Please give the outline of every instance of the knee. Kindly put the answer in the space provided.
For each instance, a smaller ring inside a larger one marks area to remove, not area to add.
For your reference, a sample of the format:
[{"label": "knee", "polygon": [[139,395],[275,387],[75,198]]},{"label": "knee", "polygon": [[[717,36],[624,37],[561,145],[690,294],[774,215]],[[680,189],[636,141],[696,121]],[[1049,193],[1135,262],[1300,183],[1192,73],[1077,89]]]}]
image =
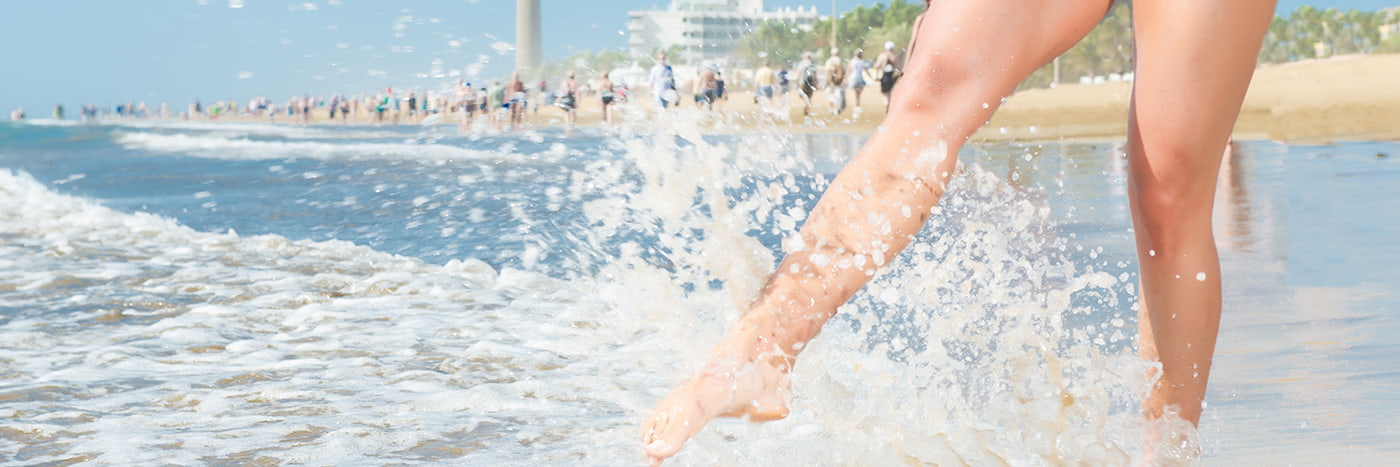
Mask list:
[{"label": "knee", "polygon": [[922,54],[908,67],[892,93],[887,118],[894,122],[919,122],[933,127],[927,128],[952,138],[969,136],[984,124],[1001,104],[1000,99],[1015,85],[1005,85],[1002,81],[1006,80],[1002,73],[988,73],[992,69],[987,62],[969,54],[956,53],[930,54]]},{"label": "knee", "polygon": [[931,53],[918,56],[905,68],[903,76],[894,88],[893,94],[897,102],[892,103],[890,112],[904,112],[914,114],[930,112],[937,108],[941,97],[972,82],[969,78],[973,75],[974,64],[968,59],[966,54],[940,54]]},{"label": "knee", "polygon": [[1138,225],[1157,248],[1168,248],[1204,234],[1209,235],[1219,161],[1218,157],[1213,160],[1204,151],[1209,150],[1185,143],[1152,149],[1151,157],[1139,154],[1132,158],[1131,181],[1132,205]]}]

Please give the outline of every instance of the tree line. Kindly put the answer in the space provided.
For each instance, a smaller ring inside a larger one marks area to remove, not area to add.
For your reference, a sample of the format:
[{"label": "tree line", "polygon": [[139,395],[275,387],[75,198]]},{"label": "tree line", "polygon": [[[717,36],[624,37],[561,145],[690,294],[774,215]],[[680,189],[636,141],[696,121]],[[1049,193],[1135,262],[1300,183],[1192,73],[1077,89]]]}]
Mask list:
[{"label": "tree line", "polygon": [[[790,22],[764,21],[742,38],[732,54],[734,65],[753,69],[767,61],[774,66],[794,64],[810,51],[820,62],[832,47],[841,49],[841,57],[849,59],[853,50],[867,50],[866,59],[872,59],[886,41],[894,42],[901,51],[909,42],[915,17],[924,11],[924,1],[893,0],[889,5],[861,6],[837,16],[819,19],[809,28],[800,28]],[[1400,10],[1371,12],[1303,6],[1285,16],[1275,16],[1267,32],[1259,57],[1259,63],[1278,63],[1356,53],[1400,53]],[[1021,84],[1021,88],[1048,86],[1055,82],[1076,82],[1082,77],[1130,73],[1133,68],[1131,2],[1121,2],[1112,8],[1101,23],[1076,45],[1054,62],[1033,73]],[[649,57],[631,57],[622,51],[584,51],[559,61],[549,61],[543,66],[545,74],[570,69],[602,71],[635,63],[650,64]],[[1384,40],[1381,31],[1386,27],[1394,31]],[[673,46],[670,55],[675,61],[679,50]]]},{"label": "tree line", "polygon": [[[1368,53],[1400,53],[1400,27],[1395,27],[1400,18],[1396,11],[1365,12],[1354,10],[1342,11],[1332,8],[1322,10],[1305,5],[1290,13],[1288,17],[1276,16],[1269,27],[1260,56],[1260,61],[1266,63],[1277,63],[1347,54]],[[1389,37],[1383,40],[1381,30],[1384,26],[1392,31]]]}]

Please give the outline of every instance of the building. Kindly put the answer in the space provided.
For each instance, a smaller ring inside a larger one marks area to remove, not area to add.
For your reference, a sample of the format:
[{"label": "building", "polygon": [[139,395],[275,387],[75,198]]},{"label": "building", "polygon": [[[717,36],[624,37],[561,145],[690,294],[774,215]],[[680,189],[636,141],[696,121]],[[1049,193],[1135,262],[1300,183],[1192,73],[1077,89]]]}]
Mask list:
[{"label": "building", "polygon": [[816,7],[765,11],[763,0],[673,0],[667,10],[629,11],[628,29],[630,54],[638,57],[650,55],[654,50],[665,50],[675,46],[680,48],[680,57],[673,57],[680,62],[695,63],[727,57],[740,40],[761,23],[768,20],[786,21],[801,29],[810,30],[819,16]]},{"label": "building", "polygon": [[1380,41],[1386,41],[1391,35],[1400,34],[1400,6],[1379,10],[1384,14],[1383,19],[1383,24],[1379,27]]}]

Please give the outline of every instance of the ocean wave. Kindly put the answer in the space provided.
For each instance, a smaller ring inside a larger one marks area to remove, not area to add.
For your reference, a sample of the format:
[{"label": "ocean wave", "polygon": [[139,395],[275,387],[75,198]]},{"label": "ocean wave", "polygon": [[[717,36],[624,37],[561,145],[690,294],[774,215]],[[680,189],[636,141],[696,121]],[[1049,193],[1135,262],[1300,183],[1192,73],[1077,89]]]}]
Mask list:
[{"label": "ocean wave", "polygon": [[27,118],[13,123],[37,126],[50,126],[69,127],[84,124],[77,120],[64,120],[48,118]]},{"label": "ocean wave", "polygon": [[403,137],[404,133],[379,129],[314,126],[299,126],[283,123],[188,121],[146,121],[136,120],[109,122],[114,127],[142,130],[148,129],[190,131],[201,131],[213,134],[231,137],[253,136],[258,137],[273,137],[295,139],[377,139]]},{"label": "ocean wave", "polygon": [[[509,158],[521,159],[527,156],[513,156],[508,152],[471,149],[443,144],[408,142],[342,143],[299,141],[261,141],[244,138],[213,135],[171,134],[120,131],[116,136],[116,142],[129,149],[181,154],[214,159],[239,160],[259,160],[293,158],[307,158],[333,160],[377,159],[428,160],[493,160]],[[560,149],[528,157],[559,157],[570,154],[566,149]]]},{"label": "ocean wave", "polygon": [[[615,369],[605,371],[593,363],[581,364],[599,344],[624,338],[601,330],[604,313],[583,286],[524,271],[497,271],[474,259],[433,265],[341,241],[290,240],[280,236],[199,232],[157,215],[117,212],[92,201],[53,192],[27,174],[0,170],[0,261],[6,313],[0,316],[0,360],[4,362],[1,417],[26,420],[8,446],[31,446],[35,453],[19,454],[2,447],[8,458],[41,463],[84,457],[99,463],[200,463],[212,454],[234,462],[273,458],[286,462],[366,463],[374,459],[440,458],[439,444],[464,445],[493,437],[499,427],[511,426],[510,436],[544,441],[563,431],[587,438],[599,425],[584,423],[591,407],[608,406],[626,395],[606,382],[637,365],[604,358]],[[563,460],[587,446],[573,444],[542,448],[517,447],[463,454],[494,465],[528,457]],[[615,465],[633,457],[630,449],[600,454]],[[278,446],[277,453],[255,453],[248,446]]]}]

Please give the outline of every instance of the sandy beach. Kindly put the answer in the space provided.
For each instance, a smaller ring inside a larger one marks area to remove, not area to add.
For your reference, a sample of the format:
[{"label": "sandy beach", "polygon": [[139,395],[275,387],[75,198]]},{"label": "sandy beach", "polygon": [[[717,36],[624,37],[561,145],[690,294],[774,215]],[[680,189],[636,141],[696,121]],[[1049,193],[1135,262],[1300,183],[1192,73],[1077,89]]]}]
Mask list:
[{"label": "sandy beach", "polygon": [[[1400,140],[1400,86],[1393,85],[1400,72],[1400,54],[1347,56],[1257,67],[1235,130],[1236,139],[1264,139],[1303,143],[1357,140],[1389,141]],[[990,122],[973,137],[973,141],[1093,141],[1125,139],[1132,82],[1107,82],[1100,84],[1063,84],[1053,88],[1024,90],[1009,97]],[[884,116],[884,104],[876,86],[863,90],[860,114],[853,113],[854,104],[848,90],[848,108],[840,116],[832,115],[832,106],[824,90],[815,91],[811,113],[804,117],[798,94],[789,93],[784,102],[763,109],[754,99],[752,89],[735,89],[715,105],[713,115],[700,115],[690,95],[682,95],[682,104],[672,110],[692,116],[685,121],[702,126],[702,131],[720,133],[744,132],[769,128],[791,132],[829,132],[862,135],[872,132]],[[649,121],[656,108],[644,89],[629,102],[617,106],[618,123],[625,125]],[[601,105],[596,95],[579,98],[578,125],[586,127],[602,125]],[[527,117],[528,126],[563,126],[563,110],[539,104]],[[324,111],[315,111],[312,124],[327,124]],[[262,118],[224,116],[222,120],[245,121],[268,121]],[[448,115],[438,125],[456,125],[456,115]],[[369,124],[368,115],[360,115],[355,124]],[[400,125],[415,124],[405,117]],[[288,122],[284,116],[275,121]],[[478,117],[478,127],[485,126]]]},{"label": "sandy beach", "polygon": [[[1261,66],[1257,69],[1235,130],[1237,139],[1266,139],[1296,142],[1323,142],[1341,140],[1400,140],[1400,87],[1393,84],[1400,73],[1400,55],[1341,56],[1336,58]],[[1101,84],[1063,84],[1054,88],[1025,90],[1010,97],[992,120],[975,136],[973,140],[1097,140],[1125,138],[1131,82],[1109,82]],[[788,130],[868,134],[883,118],[884,106],[877,88],[867,88],[863,94],[861,115],[853,117],[850,108],[841,117],[834,117],[824,91],[817,91],[811,116],[804,120],[800,101],[791,93],[786,119],[763,115],[748,89],[733,93],[716,107],[727,118],[717,119],[716,128],[733,130],[764,121]],[[579,118],[580,125],[597,125],[601,116],[596,98],[583,98]],[[543,109],[531,119],[536,124],[562,124],[562,112],[556,109]],[[640,118],[644,104],[636,99],[623,108],[626,118]],[[680,108],[693,109],[689,101]]]}]

